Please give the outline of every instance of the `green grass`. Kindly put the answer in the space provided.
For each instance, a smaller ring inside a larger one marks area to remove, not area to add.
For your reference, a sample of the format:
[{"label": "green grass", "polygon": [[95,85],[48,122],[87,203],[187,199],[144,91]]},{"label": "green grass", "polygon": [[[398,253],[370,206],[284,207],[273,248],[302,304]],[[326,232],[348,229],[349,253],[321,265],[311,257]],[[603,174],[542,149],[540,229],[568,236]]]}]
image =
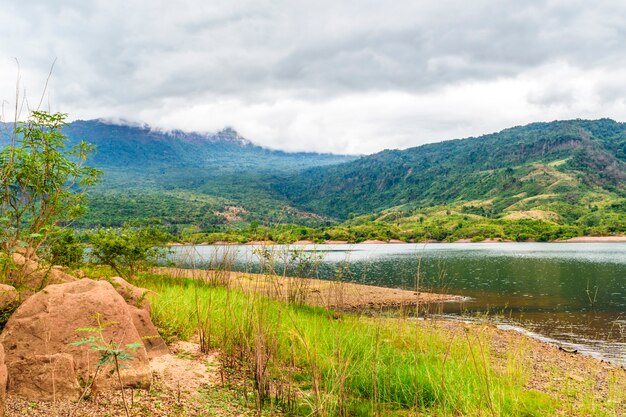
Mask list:
[{"label": "green grass", "polygon": [[151,299],[153,320],[167,340],[188,339],[196,332],[198,324],[197,309],[209,312],[208,331],[211,346],[220,349],[232,364],[240,364],[251,381],[258,402],[282,407],[295,415],[308,415],[312,412],[323,415],[404,415],[417,411],[435,415],[465,415],[540,416],[552,414],[554,401],[547,395],[524,389],[525,375],[520,370],[519,356],[512,356],[506,369],[494,369],[487,334],[471,328],[455,336],[447,333],[445,329],[425,322],[388,318],[372,318],[349,314],[336,315],[321,308],[288,305],[260,296],[186,280],[145,274],[135,283],[159,293]]}]

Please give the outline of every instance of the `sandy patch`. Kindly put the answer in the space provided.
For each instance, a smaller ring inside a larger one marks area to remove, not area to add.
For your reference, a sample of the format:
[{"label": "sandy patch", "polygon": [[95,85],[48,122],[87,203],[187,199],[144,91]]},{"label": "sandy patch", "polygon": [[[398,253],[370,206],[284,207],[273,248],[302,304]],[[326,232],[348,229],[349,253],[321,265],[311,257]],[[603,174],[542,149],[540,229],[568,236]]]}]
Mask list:
[{"label": "sandy patch", "polygon": [[153,374],[159,378],[170,390],[191,393],[197,391],[201,388],[207,387],[216,382],[218,378],[219,363],[216,354],[206,355],[201,353],[199,344],[179,341],[170,346],[171,353],[166,355],[151,359],[150,364]]},{"label": "sandy patch", "polygon": [[[319,306],[333,309],[350,310],[368,308],[379,308],[420,304],[427,304],[454,301],[463,301],[464,297],[446,294],[440,294],[382,287],[352,283],[324,280],[287,277],[271,275],[230,272],[227,277],[220,275],[219,280],[227,279],[231,288],[249,292],[254,292],[282,300],[298,299],[309,305]],[[154,268],[153,272],[170,275],[175,278],[190,278],[210,281],[218,278],[213,271],[194,269],[164,268]]]},{"label": "sandy patch", "polygon": [[560,216],[553,212],[541,210],[530,210],[526,211],[518,211],[512,212],[503,217],[504,219],[509,220],[519,220],[526,219],[541,220],[545,220],[549,221],[556,222],[560,220]]},{"label": "sandy patch", "polygon": [[567,242],[584,242],[588,243],[597,242],[626,242],[626,236],[583,236],[581,237],[574,237],[564,241]]}]

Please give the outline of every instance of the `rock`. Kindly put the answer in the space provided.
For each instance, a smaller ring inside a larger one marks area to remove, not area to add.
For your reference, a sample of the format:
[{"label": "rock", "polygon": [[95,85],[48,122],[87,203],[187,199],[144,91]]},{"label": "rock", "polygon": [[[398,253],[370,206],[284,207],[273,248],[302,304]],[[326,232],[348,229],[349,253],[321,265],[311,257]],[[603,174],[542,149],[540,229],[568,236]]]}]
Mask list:
[{"label": "rock", "polygon": [[150,303],[146,296],[150,291],[146,289],[135,286],[129,283],[121,277],[112,277],[111,281],[115,289],[125,300],[128,304],[128,308],[136,328],[141,338],[149,357],[153,358],[169,353],[169,349],[159,334],[151,319],[151,308]]},{"label": "rock", "polygon": [[116,290],[124,299],[128,303],[139,308],[145,309],[150,313],[150,304],[146,297],[150,291],[146,289],[135,286],[131,284],[121,277],[116,276],[111,278],[110,281],[113,286]]},{"label": "rock", "polygon": [[6,391],[8,379],[8,375],[7,368],[5,363],[5,359],[4,350],[0,343],[0,416],[4,416],[5,414],[6,395]]},{"label": "rock", "polygon": [[132,318],[135,327],[140,337],[149,358],[155,358],[169,353],[168,347],[159,334],[158,331],[152,322],[149,311],[130,305],[128,305],[129,312]]},{"label": "rock", "polygon": [[17,291],[13,286],[2,284],[0,284],[0,311],[4,311],[5,309],[9,308],[13,305],[18,301],[19,295]]},{"label": "rock", "polygon": [[74,281],[77,279],[58,268],[43,266],[31,258],[27,258],[22,254],[17,252],[12,255],[13,262],[17,268],[9,273],[9,280],[17,286],[23,287],[26,292],[28,297],[32,292],[40,290],[49,284],[59,284]]},{"label": "rock", "polygon": [[[93,377],[101,352],[95,351],[87,343],[77,347],[70,343],[102,335],[102,340],[97,344],[114,343],[120,348],[132,343],[142,342],[129,307],[109,282],[83,279],[62,284],[50,285],[43,290],[33,295],[20,306],[10,318],[0,338],[0,342],[4,345],[9,379],[9,392],[30,400],[77,399],[80,391],[79,381],[88,381]],[[149,387],[152,379],[146,349],[141,347],[134,352],[128,352],[134,359],[122,363],[129,368],[120,370],[125,386]],[[99,370],[97,385],[100,390],[119,389],[116,379],[108,372],[111,368]],[[97,328],[99,324],[103,331],[76,331],[85,328]]]},{"label": "rock", "polygon": [[36,261],[40,260],[36,253],[36,250],[31,247],[26,247],[16,246],[15,248],[15,252],[20,254],[26,257],[31,260]]},{"label": "rock", "polygon": [[72,355],[67,353],[57,353],[46,355],[35,355],[15,361],[10,365],[10,383],[8,390],[13,394],[35,401],[54,401],[60,399],[77,399],[82,392],[76,372],[74,359]]}]

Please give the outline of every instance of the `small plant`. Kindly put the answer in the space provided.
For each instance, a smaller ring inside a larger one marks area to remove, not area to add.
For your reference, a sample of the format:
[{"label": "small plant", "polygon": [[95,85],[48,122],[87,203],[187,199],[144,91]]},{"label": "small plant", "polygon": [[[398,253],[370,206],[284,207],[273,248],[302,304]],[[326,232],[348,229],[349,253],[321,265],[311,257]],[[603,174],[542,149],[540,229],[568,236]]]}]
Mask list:
[{"label": "small plant", "polygon": [[100,357],[96,365],[96,369],[93,376],[86,386],[79,400],[79,403],[85,396],[88,390],[92,388],[101,369],[110,367],[109,373],[116,375],[120,386],[122,400],[127,417],[131,417],[126,400],[120,370],[129,368],[123,362],[136,359],[131,354],[144,345],[138,342],[127,344],[123,346],[112,340],[108,342],[105,339],[103,333],[107,327],[117,323],[112,322],[106,323],[102,322],[100,313],[96,313],[94,317],[97,325],[93,327],[79,328],[75,330],[78,332],[91,334],[91,335],[69,344],[73,346],[80,346],[87,345],[94,351],[99,353]]},{"label": "small plant", "polygon": [[597,285],[594,286],[593,289],[594,290],[590,289],[590,283],[588,279],[587,282],[587,286],[585,291],[588,298],[589,304],[592,309],[595,307],[597,300],[598,291],[599,289]]}]

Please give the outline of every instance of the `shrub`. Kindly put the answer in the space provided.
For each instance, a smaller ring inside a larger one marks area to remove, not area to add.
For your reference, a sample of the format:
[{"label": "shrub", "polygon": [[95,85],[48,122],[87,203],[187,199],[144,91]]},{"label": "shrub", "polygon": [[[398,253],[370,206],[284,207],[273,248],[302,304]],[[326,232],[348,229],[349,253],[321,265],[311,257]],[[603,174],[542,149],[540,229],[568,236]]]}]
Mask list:
[{"label": "shrub", "polygon": [[81,142],[70,150],[65,149],[67,138],[60,132],[65,123],[66,115],[61,113],[50,114],[42,111],[33,111],[27,123],[17,123],[10,143],[0,151],[0,217],[2,224],[0,230],[0,240],[5,251],[11,251],[20,245],[36,249],[40,247],[56,224],[73,220],[82,214],[85,192],[96,184],[101,172],[83,164],[94,149],[93,145]]},{"label": "shrub", "polygon": [[49,262],[55,265],[61,265],[71,267],[77,267],[83,264],[85,244],[79,241],[73,229],[62,229],[51,237],[46,249],[46,257]]},{"label": "shrub", "polygon": [[125,226],[120,229],[99,229],[88,234],[89,240],[92,245],[91,257],[94,262],[110,266],[121,276],[125,278],[133,277],[141,270],[156,263],[163,254],[165,245],[171,237],[162,227],[152,225],[143,227],[135,227]]}]

